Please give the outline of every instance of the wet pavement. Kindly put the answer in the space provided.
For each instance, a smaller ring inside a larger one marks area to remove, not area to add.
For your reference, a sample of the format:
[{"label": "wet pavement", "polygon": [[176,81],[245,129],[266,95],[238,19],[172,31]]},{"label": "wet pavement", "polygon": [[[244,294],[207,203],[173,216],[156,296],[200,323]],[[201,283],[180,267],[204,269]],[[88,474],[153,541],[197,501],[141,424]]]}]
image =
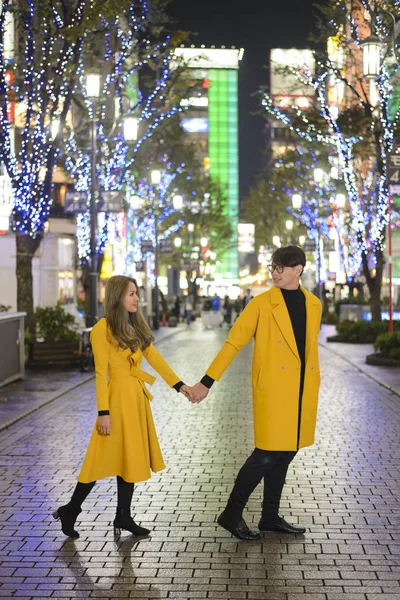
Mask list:
[{"label": "wet pavement", "polygon": [[[250,374],[251,370],[251,347],[244,349],[204,402],[195,407],[158,379],[152,390],[154,397],[152,408],[167,469],[136,487],[132,506],[137,522],[152,530],[150,539],[138,540],[124,532],[119,540],[114,539],[112,527],[116,502],[116,486],[112,478],[98,482],[85,504],[77,526],[81,536],[76,542],[65,538],[50,513],[69,498],[77,477],[96,414],[93,379],[41,407],[1,432],[0,443],[1,486],[0,589],[1,598],[129,598],[289,600],[355,600],[400,599],[400,533],[399,510],[400,486],[400,385],[395,371],[379,370],[382,385],[359,369],[371,369],[362,363],[362,355],[351,346],[346,360],[329,344],[324,343],[325,328],[321,335],[321,361],[322,379],[316,444],[300,451],[290,467],[280,509],[287,520],[308,527],[305,536],[265,533],[261,541],[240,542],[216,525],[215,519],[224,506],[237,471],[253,447]],[[190,384],[199,379],[226,337],[226,330],[204,330],[196,323],[192,331],[180,330],[157,346],[180,376]],[[248,523],[254,526],[259,520],[262,488],[257,487],[244,514]]]}]

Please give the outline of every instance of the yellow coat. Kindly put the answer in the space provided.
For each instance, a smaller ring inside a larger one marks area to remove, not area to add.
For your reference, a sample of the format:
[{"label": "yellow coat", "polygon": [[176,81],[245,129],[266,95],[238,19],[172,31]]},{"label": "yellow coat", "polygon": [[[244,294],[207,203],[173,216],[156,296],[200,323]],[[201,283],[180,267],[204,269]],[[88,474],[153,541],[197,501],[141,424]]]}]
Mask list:
[{"label": "yellow coat", "polygon": [[100,435],[95,424],[78,481],[86,483],[119,474],[125,481],[134,482],[150,479],[150,470],[156,472],[165,468],[155,429],[150,406],[151,396],[144,383],[154,384],[155,378],[141,369],[142,355],[171,388],[180,380],[152,344],[142,352],[139,348],[134,354],[130,349],[120,350],[107,340],[107,322],[103,317],[92,329],[91,340],[95,360],[96,380],[96,393],[98,410],[109,410],[111,418],[111,434],[107,436]]},{"label": "yellow coat", "polygon": [[301,363],[288,311],[280,288],[274,288],[252,299],[231,329],[227,340],[207,370],[207,375],[218,381],[226,368],[245,345],[254,337],[254,348],[252,370],[253,403],[255,447],[265,450],[293,451],[312,444],[314,440],[320,379],[318,352],[318,335],[320,328],[322,307],[318,298],[301,287],[306,299],[306,358],[305,375],[300,424],[300,435],[298,444],[299,395]]}]

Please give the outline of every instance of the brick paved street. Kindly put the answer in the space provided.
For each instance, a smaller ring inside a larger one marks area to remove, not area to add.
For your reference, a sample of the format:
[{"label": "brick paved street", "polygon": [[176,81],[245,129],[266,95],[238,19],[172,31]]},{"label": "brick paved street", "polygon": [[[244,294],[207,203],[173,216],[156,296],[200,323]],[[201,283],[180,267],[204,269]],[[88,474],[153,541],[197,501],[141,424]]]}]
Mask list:
[{"label": "brick paved street", "polygon": [[[400,535],[399,512],[400,484],[400,399],[328,349],[321,347],[322,385],[316,445],[299,452],[289,471],[282,503],[282,514],[290,521],[308,526],[305,537],[268,533],[258,542],[239,542],[215,524],[216,515],[222,510],[237,471],[252,448],[252,421],[250,391],[251,347],[244,350],[204,402],[194,407],[159,380],[153,387],[153,412],[167,469],[136,487],[133,505],[137,521],[153,530],[150,539],[138,541],[125,532],[117,542],[112,531],[116,497],[114,480],[99,481],[86,503],[77,525],[81,538],[75,541],[65,539],[50,513],[68,498],[76,479],[96,413],[93,380],[44,406],[0,433],[1,485],[0,598],[120,598],[147,599],[354,600],[400,599]],[[197,381],[226,336],[226,331],[203,331],[200,327],[160,342],[158,347],[181,377],[189,383]],[[245,517],[248,523],[256,524],[260,515],[261,485],[251,497]]]}]

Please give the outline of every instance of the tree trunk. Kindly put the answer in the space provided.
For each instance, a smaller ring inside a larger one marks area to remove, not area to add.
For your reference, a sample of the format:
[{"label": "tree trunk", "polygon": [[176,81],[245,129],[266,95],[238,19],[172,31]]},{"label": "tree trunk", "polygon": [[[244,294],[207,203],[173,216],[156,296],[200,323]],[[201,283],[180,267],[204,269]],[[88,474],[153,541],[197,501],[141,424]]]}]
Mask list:
[{"label": "tree trunk", "polygon": [[38,236],[34,239],[28,235],[16,234],[16,267],[17,289],[17,310],[28,314],[25,319],[25,327],[34,337],[35,333],[34,305],[33,298],[33,288],[32,259],[34,254],[40,244],[42,237]]},{"label": "tree trunk", "polygon": [[375,254],[376,263],[375,268],[375,275],[373,278],[368,267],[368,262],[367,257],[363,256],[363,265],[370,294],[371,299],[370,301],[372,321],[381,321],[381,295],[383,271],[383,264],[384,262],[382,250],[377,250]]}]

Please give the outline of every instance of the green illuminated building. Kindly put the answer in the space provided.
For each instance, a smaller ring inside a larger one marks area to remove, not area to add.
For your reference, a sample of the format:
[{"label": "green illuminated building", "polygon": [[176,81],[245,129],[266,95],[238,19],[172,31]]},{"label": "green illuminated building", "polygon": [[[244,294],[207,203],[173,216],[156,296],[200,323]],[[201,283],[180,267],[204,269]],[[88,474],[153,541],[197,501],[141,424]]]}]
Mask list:
[{"label": "green illuminated building", "polygon": [[232,236],[229,249],[220,259],[219,274],[223,279],[230,280],[238,279],[239,260],[238,255],[238,242],[239,180],[238,139],[238,69],[244,50],[232,49],[196,48],[178,48],[175,53],[184,59],[191,68],[191,78],[198,83],[198,95],[188,99],[191,105],[182,119],[182,126],[191,136],[195,136],[205,165],[214,181],[218,181],[226,198],[226,210],[232,229]]}]

